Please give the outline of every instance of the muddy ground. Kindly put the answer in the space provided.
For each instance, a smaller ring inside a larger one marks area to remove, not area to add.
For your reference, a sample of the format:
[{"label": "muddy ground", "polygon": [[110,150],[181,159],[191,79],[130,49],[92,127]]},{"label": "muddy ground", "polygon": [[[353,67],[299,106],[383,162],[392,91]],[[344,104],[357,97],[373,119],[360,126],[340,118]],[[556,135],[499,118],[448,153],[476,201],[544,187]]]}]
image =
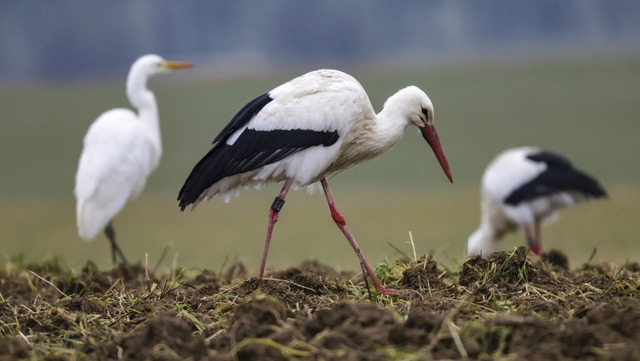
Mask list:
[{"label": "muddy ground", "polygon": [[260,282],[240,264],[235,264],[220,275],[210,271],[193,274],[154,276],[139,264],[102,271],[89,262],[79,274],[72,274],[54,262],[37,265],[7,263],[0,272],[0,360],[26,359],[69,360],[488,360],[496,359],[515,360],[640,360],[640,265],[634,262],[618,266],[588,263],[571,269],[563,253],[552,251],[538,258],[521,249],[497,253],[486,259],[475,257],[469,259],[458,269],[446,269],[431,258],[385,263],[376,269],[383,282],[399,291],[397,297],[370,294],[360,276],[339,273],[316,262],[306,262],[297,267],[269,273],[270,279]]}]

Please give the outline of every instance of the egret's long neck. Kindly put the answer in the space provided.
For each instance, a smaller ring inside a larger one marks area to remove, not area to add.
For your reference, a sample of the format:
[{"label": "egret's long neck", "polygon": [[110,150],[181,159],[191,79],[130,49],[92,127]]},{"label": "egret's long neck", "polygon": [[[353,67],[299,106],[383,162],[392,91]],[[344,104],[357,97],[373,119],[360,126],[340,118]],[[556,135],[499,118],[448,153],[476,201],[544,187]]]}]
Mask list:
[{"label": "egret's long neck", "polygon": [[127,79],[127,95],[131,103],[138,111],[138,119],[147,127],[150,138],[159,153],[161,149],[161,142],[158,109],[154,94],[147,87],[147,75],[136,72],[132,72]]}]

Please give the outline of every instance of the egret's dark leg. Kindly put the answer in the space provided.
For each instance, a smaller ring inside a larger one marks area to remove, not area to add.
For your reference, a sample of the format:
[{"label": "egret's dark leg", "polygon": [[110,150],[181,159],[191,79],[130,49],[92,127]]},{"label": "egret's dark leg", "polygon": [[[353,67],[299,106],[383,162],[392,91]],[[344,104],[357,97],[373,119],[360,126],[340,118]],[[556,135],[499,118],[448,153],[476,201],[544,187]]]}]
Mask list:
[{"label": "egret's dark leg", "polygon": [[268,225],[260,268],[258,279],[262,279],[263,278],[266,261],[269,247],[274,225],[278,220],[279,216],[279,212],[284,204],[284,200],[288,192],[291,185],[291,180],[287,179],[279,194],[275,199],[270,209],[269,214]]},{"label": "egret's dark leg", "polygon": [[345,236],[359,258],[361,264],[371,278],[376,288],[377,292],[385,294],[395,294],[398,292],[384,287],[366,260],[361,250],[352,234],[346,225],[346,222],[344,218],[337,209],[329,188],[327,180],[324,177],[321,182],[331,213],[333,219]]},{"label": "egret's dark leg", "polygon": [[122,251],[116,241],[115,234],[112,221],[110,221],[105,228],[104,231],[111,244],[112,258],[113,264],[117,264],[117,257],[119,257],[124,264],[128,263]]}]

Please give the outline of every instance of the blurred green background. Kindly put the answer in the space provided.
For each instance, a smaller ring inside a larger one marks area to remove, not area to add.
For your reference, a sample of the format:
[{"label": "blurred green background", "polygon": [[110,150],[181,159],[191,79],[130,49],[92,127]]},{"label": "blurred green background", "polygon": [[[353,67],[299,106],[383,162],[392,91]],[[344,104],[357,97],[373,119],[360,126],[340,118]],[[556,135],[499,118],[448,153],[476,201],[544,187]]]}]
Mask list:
[{"label": "blurred green background", "polygon": [[[463,263],[467,237],[479,223],[479,181],[485,166],[499,152],[512,146],[535,145],[567,155],[575,164],[600,180],[611,195],[608,200],[593,202],[564,212],[559,221],[543,230],[543,247],[566,251],[573,267],[581,265],[596,248],[596,261],[640,261],[640,167],[637,160],[640,155],[640,57],[627,56],[611,57],[582,57],[573,58],[443,64],[408,68],[344,68],[362,82],[378,112],[388,96],[410,83],[424,89],[434,102],[437,128],[453,171],[454,183],[449,184],[426,143],[412,127],[395,149],[377,159],[343,172],[330,180],[336,201],[369,261],[374,264],[399,255],[391,245],[411,256],[410,231],[419,255],[432,251],[438,261],[450,264]],[[210,77],[194,68],[192,74],[174,74],[149,81],[159,103],[164,149],[163,160],[141,196],[114,220],[122,249],[132,261],[142,260],[147,252],[151,266],[157,264],[163,251],[168,251],[160,267],[166,270],[174,264],[189,268],[218,269],[238,259],[256,271],[262,249],[268,209],[280,186],[274,184],[259,191],[246,189],[228,205],[217,199],[201,204],[195,211],[180,213],[174,198],[193,165],[207,152],[215,135],[247,101],[310,69],[298,68],[248,76]],[[71,267],[79,269],[90,259],[102,267],[110,267],[110,250],[103,234],[91,242],[80,241],[75,228],[75,206],[72,189],[83,136],[91,122],[103,111],[115,107],[129,107],[124,90],[124,73],[120,79],[58,84],[0,86],[0,250],[5,261],[19,256],[29,261],[42,261],[58,255]],[[357,258],[330,217],[324,197],[300,191],[290,194],[274,233],[267,268],[284,268],[312,258],[340,269],[358,270]],[[500,246],[505,249],[524,243],[521,232],[508,236]]]}]

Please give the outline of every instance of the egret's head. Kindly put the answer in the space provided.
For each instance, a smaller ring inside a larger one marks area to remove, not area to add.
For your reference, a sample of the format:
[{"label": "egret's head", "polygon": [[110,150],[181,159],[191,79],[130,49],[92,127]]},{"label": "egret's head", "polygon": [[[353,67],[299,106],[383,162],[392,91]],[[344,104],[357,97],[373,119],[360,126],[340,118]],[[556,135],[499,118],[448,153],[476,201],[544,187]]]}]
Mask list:
[{"label": "egret's head", "polygon": [[141,57],[135,61],[131,68],[131,73],[139,73],[144,76],[147,77],[158,74],[164,74],[177,69],[184,69],[191,68],[192,64],[186,62],[166,60],[160,56],[153,54],[149,54]]},{"label": "egret's head", "polygon": [[148,78],[154,75],[159,74],[167,73],[175,69],[184,69],[193,67],[190,63],[175,61],[168,61],[157,55],[149,54],[141,57],[134,62],[129,72],[127,79],[127,94],[131,104],[138,108],[154,104],[154,98],[152,93],[146,89]]}]

